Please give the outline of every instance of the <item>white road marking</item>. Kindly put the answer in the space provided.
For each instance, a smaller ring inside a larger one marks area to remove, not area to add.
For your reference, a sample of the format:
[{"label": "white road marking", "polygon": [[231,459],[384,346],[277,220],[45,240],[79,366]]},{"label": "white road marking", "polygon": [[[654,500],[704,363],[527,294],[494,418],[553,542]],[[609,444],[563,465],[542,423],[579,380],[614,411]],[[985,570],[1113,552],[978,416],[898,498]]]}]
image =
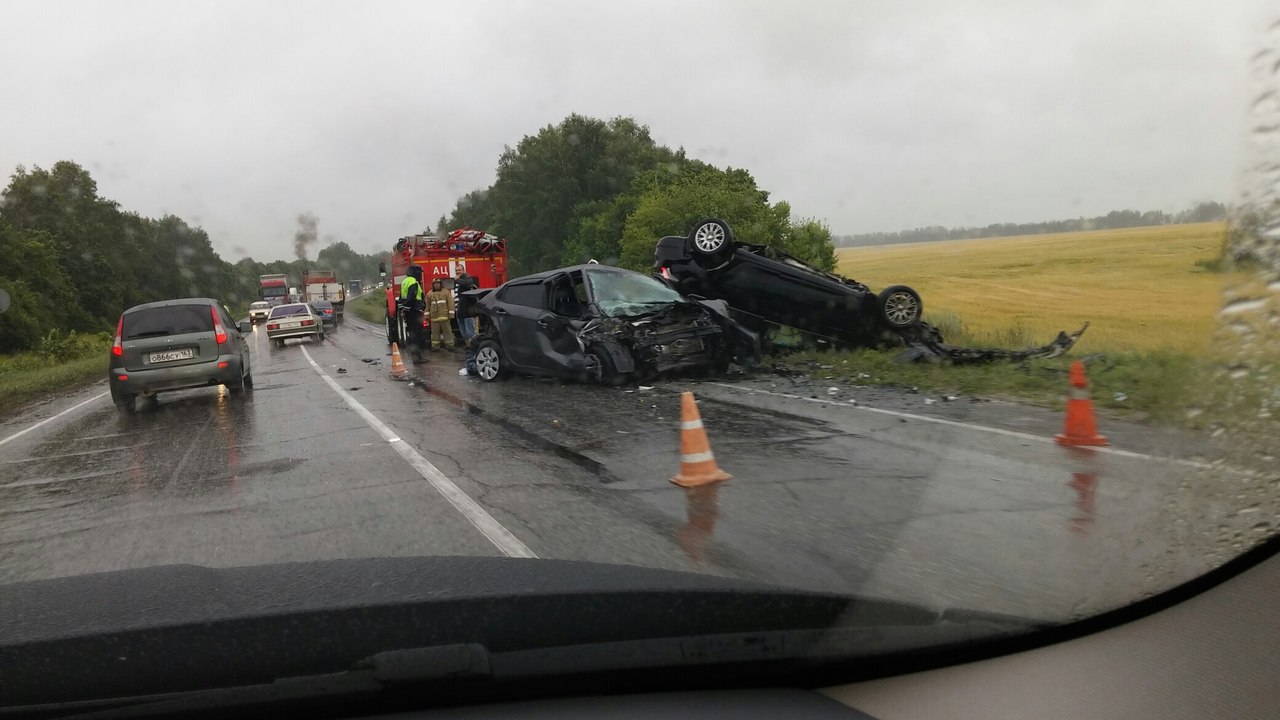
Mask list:
[{"label": "white road marking", "polygon": [[[1053,438],[999,428],[886,409],[840,403],[832,399],[812,398],[791,394],[714,382],[708,384],[738,391],[762,394],[835,406],[861,411],[979,431],[1038,442],[1056,444]],[[1146,460],[1170,461],[1186,466],[1201,469],[1233,469],[1225,466],[1191,460],[1158,456],[1130,451],[1107,446],[1088,447],[1087,449],[1118,456]]]},{"label": "white road marking", "polygon": [[104,391],[56,414],[53,416],[34,424],[27,428],[5,438],[0,441],[0,447],[5,444],[63,416],[76,410],[90,403],[108,395],[110,391]]},{"label": "white road marking", "polygon": [[301,346],[302,353],[321,378],[372,428],[439,492],[478,530],[503,553],[509,557],[534,558],[539,557],[463,491],[434,465],[406,443],[388,426],[347,392],[314,361],[305,346]]}]

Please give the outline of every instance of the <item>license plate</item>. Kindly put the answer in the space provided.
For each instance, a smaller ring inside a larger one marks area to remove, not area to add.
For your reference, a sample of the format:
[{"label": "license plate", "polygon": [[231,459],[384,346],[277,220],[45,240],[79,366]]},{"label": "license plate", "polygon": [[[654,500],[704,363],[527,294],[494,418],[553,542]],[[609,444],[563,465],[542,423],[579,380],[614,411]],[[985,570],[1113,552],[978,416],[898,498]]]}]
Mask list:
[{"label": "license plate", "polygon": [[301,326],[301,322],[286,322],[281,324],[281,328],[284,329],[296,328]]},{"label": "license plate", "polygon": [[167,362],[172,361],[190,359],[194,358],[194,350],[189,348],[185,348],[170,351],[154,352],[150,354],[149,359],[151,363]]}]

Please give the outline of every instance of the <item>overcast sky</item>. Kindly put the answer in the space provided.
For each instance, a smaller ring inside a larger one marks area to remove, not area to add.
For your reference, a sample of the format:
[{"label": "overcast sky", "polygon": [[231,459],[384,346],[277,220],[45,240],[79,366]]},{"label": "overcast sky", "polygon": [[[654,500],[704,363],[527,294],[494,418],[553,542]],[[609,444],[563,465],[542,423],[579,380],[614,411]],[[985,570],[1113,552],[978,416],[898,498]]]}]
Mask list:
[{"label": "overcast sky", "polygon": [[655,139],[712,163],[748,168],[763,188],[791,203],[794,215],[824,218],[837,234],[1085,216],[1122,208],[1179,210],[1200,199],[1230,201],[1237,190],[1249,98],[1248,61],[1271,17],[1263,0],[1007,2],[651,2],[21,2],[0,3],[0,172],[71,159],[89,168],[104,195],[143,215],[175,214],[206,228],[223,257],[289,258],[296,215],[307,210],[320,217],[321,246],[339,238],[363,253],[381,250],[446,213],[461,193],[490,185],[501,148],[573,112],[602,117],[629,115],[650,126]]}]

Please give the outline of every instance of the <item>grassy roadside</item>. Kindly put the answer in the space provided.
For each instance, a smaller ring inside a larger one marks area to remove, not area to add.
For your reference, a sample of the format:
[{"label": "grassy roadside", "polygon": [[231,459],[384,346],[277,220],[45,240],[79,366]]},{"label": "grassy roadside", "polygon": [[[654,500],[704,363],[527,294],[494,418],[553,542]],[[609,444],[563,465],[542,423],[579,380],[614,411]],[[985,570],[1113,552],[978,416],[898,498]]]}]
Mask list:
[{"label": "grassy roadside", "polygon": [[385,293],[379,289],[365,294],[347,303],[346,309],[362,319],[379,325],[383,324],[386,316]]},{"label": "grassy roadside", "polygon": [[47,337],[40,351],[0,356],[0,413],[8,413],[35,399],[57,392],[75,389],[91,382],[105,378],[110,340],[102,335],[60,335],[54,333]]},{"label": "grassy roadside", "polygon": [[778,364],[793,371],[805,373],[815,380],[832,380],[857,385],[905,388],[942,396],[951,394],[1006,399],[1058,409],[1064,406],[1069,364],[1076,359],[1085,359],[1094,404],[1114,414],[1166,424],[1192,425],[1186,411],[1189,403],[1183,393],[1203,371],[1201,363],[1188,355],[1169,351],[1127,351],[1082,357],[1076,354],[1050,360],[961,366],[925,363],[900,364],[894,361],[902,350],[859,350],[843,352],[802,352],[776,359]]},{"label": "grassy roadside", "polygon": [[1066,358],[970,366],[895,363],[899,350],[805,353],[780,358],[781,365],[819,379],[843,380],[857,384],[918,388],[921,392],[997,397],[1061,409],[1067,387],[1066,370],[1074,359],[1085,359],[1095,405],[1113,414],[1165,424],[1207,428],[1218,419],[1206,386],[1225,360],[1217,332],[1224,290],[1245,280],[1245,272],[1214,272],[1212,260],[1219,256],[1226,227],[1221,223],[1198,224],[847,249],[839,251],[839,270],[876,288],[903,281],[923,295],[927,320],[939,328],[948,343],[970,347],[1027,348],[1050,342],[1059,330],[1073,331],[1089,320],[1090,327]]}]

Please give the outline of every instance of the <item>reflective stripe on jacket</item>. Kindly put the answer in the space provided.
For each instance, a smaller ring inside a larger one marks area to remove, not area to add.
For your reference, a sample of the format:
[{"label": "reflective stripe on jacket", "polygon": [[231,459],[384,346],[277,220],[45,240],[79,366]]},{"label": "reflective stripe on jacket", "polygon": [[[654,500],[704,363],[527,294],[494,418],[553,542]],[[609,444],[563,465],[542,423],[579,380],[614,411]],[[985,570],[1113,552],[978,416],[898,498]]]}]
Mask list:
[{"label": "reflective stripe on jacket", "polygon": [[428,316],[433,321],[448,320],[454,311],[454,302],[453,295],[447,290],[442,289],[440,290],[434,290],[428,293],[425,298]]}]

